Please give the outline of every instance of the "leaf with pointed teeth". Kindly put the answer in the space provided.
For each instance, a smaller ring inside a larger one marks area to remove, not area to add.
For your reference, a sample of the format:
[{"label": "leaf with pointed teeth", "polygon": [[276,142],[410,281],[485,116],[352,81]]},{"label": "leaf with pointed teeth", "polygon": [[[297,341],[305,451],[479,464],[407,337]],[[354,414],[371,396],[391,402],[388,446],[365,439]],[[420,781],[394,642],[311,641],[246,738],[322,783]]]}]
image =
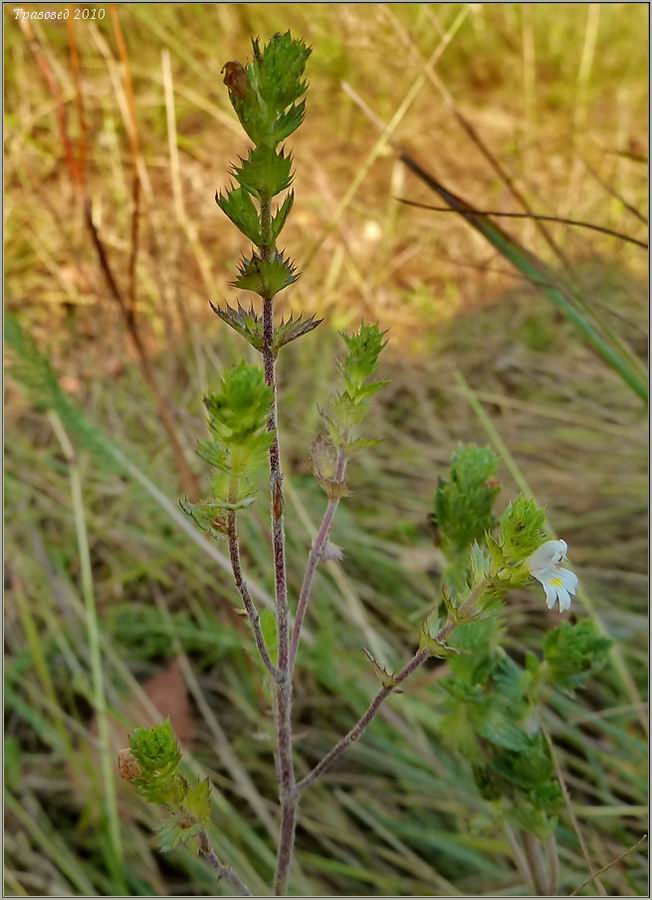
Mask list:
[{"label": "leaf with pointed teeth", "polygon": [[383,666],[378,662],[367,648],[361,648],[364,654],[373,667],[375,672],[383,687],[393,689],[393,693],[403,693],[402,689],[396,687],[396,676],[387,667]]},{"label": "leaf with pointed teeth", "polygon": [[291,185],[293,178],[291,171],[292,159],[290,153],[286,156],[283,150],[277,152],[270,146],[264,144],[249,151],[248,159],[241,159],[241,166],[233,168],[232,174],[243,188],[259,199],[269,199],[285,190]]},{"label": "leaf with pointed teeth", "polygon": [[277,327],[275,332],[273,348],[275,354],[283,346],[317,328],[324,319],[316,319],[314,315],[304,318],[303,314],[295,318],[293,313],[287,321],[283,320]]},{"label": "leaf with pointed teeth", "polygon": [[274,124],[273,131],[273,139],[277,144],[284,140],[296,130],[299,128],[304,120],[306,105],[304,99],[300,103],[294,104],[277,118]]},{"label": "leaf with pointed teeth", "polygon": [[228,304],[224,307],[217,306],[210,302],[211,307],[218,317],[249,342],[260,353],[263,349],[263,327],[262,320],[252,307],[246,309],[238,303],[238,308],[233,308]]},{"label": "leaf with pointed teeth", "polygon": [[435,613],[432,613],[425,618],[420,627],[419,634],[419,650],[426,650],[433,656],[440,658],[445,658],[454,654],[458,654],[460,651],[448,645],[443,641],[437,640],[437,635],[442,624],[439,618]]},{"label": "leaf with pointed teeth", "polygon": [[226,194],[217,191],[215,198],[217,204],[238,229],[256,245],[260,245],[262,241],[258,213],[249,193],[245,188],[231,188]]},{"label": "leaf with pointed teeth", "polygon": [[277,239],[285,224],[285,222],[293,205],[294,199],[294,193],[292,190],[287,196],[279,209],[272,219],[271,228],[272,242],[276,243]]},{"label": "leaf with pointed teeth", "polygon": [[239,289],[252,291],[263,297],[271,297],[298,280],[298,276],[295,265],[284,257],[282,253],[277,252],[268,260],[264,260],[255,253],[249,258],[242,258],[238,268],[238,276],[232,285]]}]

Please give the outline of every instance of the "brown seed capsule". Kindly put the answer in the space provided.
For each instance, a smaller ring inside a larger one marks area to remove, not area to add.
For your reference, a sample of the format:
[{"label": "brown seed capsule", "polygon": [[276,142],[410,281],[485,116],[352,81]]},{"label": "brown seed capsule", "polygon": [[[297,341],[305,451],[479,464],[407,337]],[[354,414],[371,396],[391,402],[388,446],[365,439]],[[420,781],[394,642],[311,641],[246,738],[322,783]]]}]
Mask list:
[{"label": "brown seed capsule", "polygon": [[242,64],[236,61],[228,61],[222,68],[221,72],[225,72],[223,80],[228,89],[233,95],[241,100],[245,98],[250,88],[249,78],[245,69]]},{"label": "brown seed capsule", "polygon": [[141,768],[130,748],[125,748],[118,751],[118,771],[120,775],[124,780],[131,781],[138,777],[141,773]]}]

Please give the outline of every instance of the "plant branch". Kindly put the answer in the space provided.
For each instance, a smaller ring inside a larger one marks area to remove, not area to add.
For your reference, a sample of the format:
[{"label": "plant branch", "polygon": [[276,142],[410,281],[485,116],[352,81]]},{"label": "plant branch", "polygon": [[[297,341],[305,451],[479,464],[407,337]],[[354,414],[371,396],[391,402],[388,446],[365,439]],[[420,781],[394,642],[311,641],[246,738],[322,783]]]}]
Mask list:
[{"label": "plant branch", "polygon": [[201,831],[199,835],[200,853],[201,858],[208,862],[216,872],[220,881],[223,877],[234,888],[238,896],[251,896],[251,892],[234,870],[229,866],[221,863],[210,843],[207,835],[205,831]]},{"label": "plant branch", "polygon": [[[367,710],[354,726],[308,774],[295,785],[297,793],[301,792],[323,774],[364,732],[376,715],[385,699],[405,680],[424,663],[431,654],[430,649],[419,649],[411,659],[393,678],[392,684],[384,685],[371,702]],[[443,643],[457,625],[471,613],[472,606],[488,585],[488,579],[483,579],[471,592],[466,600],[458,609],[456,618],[450,617],[433,639],[434,643]]]},{"label": "plant branch", "polygon": [[254,638],[262,660],[265,666],[275,680],[279,680],[281,672],[272,661],[260,625],[260,617],[241,570],[241,566],[236,514],[233,510],[228,516],[227,535],[230,561],[236,586],[241,597],[253,632]]},{"label": "plant branch", "polygon": [[[263,295],[263,357],[265,380],[273,396],[267,428],[273,438],[269,452],[273,555],[274,561],[279,677],[276,682],[275,711],[277,734],[277,769],[281,807],[281,821],[274,888],[276,896],[284,895],[292,860],[296,822],[296,801],[294,795],[295,778],[292,751],[292,687],[289,669],[289,608],[288,604],[283,510],[284,506],[283,481],[278,434],[277,388],[275,371],[273,297]],[[271,236],[271,207],[269,199],[261,199],[260,208],[261,257],[265,260],[270,259],[274,248]]]},{"label": "plant branch", "polygon": [[[241,597],[254,634],[255,641],[264,664],[275,680],[279,680],[280,670],[272,663],[260,625],[260,617],[254,602],[251,596],[241,570],[240,551],[237,527],[237,515],[234,509],[228,513],[227,524],[227,535],[230,561],[235,583]],[[230,504],[235,504],[237,500],[239,481],[236,465],[234,460],[230,477],[228,493],[228,500]]]},{"label": "plant branch", "polygon": [[560,869],[558,852],[556,838],[554,832],[546,839],[545,846],[546,856],[548,864],[548,873],[549,877],[548,892],[550,896],[556,896],[559,892]]},{"label": "plant branch", "polygon": [[524,831],[522,834],[523,847],[528,866],[537,896],[545,896],[549,895],[547,874],[542,860],[540,843],[533,834]]},{"label": "plant branch", "polygon": [[312,771],[295,785],[297,793],[301,792],[315,782],[323,773],[329,769],[332,765],[364,732],[375,717],[385,699],[404,681],[423,664],[430,655],[430,650],[423,649],[417,651],[407,664],[394,677],[394,683],[390,686],[383,686],[373,699],[365,713],[350,730],[312,770]]},{"label": "plant branch", "polygon": [[513,854],[513,860],[519,873],[529,887],[533,894],[536,891],[528,863],[522,847],[508,822],[503,822],[505,832]]},{"label": "plant branch", "polygon": [[[293,670],[301,634],[302,627],[310,600],[313,582],[316,570],[329,538],[330,533],[336,512],[339,505],[339,498],[329,500],[318,531],[309,554],[297,605],[296,615],[292,631],[289,655],[289,670],[291,675]],[[340,449],[338,456],[335,477],[336,482],[343,483],[347,461],[344,451]]]}]

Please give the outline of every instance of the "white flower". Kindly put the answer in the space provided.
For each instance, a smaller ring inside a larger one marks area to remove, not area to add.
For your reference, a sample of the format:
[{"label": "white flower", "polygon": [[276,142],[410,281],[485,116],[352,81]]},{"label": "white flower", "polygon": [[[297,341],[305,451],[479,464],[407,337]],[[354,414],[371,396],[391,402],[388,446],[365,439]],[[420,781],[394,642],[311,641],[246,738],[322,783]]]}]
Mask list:
[{"label": "white flower", "polygon": [[548,609],[552,609],[558,600],[560,612],[568,610],[571,604],[571,598],[575,593],[578,581],[577,577],[572,571],[559,566],[566,559],[567,547],[566,541],[561,540],[550,540],[541,545],[525,562],[530,572],[543,586],[546,596]]}]

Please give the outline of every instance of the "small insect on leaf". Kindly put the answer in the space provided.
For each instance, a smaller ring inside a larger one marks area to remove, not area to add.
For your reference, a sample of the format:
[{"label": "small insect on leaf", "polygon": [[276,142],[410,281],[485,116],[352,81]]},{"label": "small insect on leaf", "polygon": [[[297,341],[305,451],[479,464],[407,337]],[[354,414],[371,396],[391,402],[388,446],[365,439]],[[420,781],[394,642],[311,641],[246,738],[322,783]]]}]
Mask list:
[{"label": "small insect on leaf", "polygon": [[246,97],[251,87],[247,73],[242,64],[236,61],[229,61],[221,68],[221,73],[225,73],[223,81],[231,93],[236,97],[242,100]]}]

